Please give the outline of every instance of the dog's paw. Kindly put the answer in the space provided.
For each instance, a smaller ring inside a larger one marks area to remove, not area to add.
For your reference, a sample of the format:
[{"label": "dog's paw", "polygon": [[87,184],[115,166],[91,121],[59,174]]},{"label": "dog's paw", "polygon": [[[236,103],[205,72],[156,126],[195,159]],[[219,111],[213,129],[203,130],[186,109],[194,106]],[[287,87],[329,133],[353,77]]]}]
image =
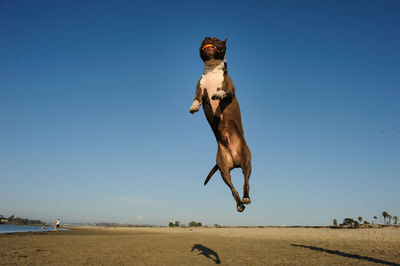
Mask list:
[{"label": "dog's paw", "polygon": [[199,111],[200,105],[199,101],[198,100],[194,100],[196,101],[193,101],[192,106],[190,108],[189,112],[193,114],[194,113],[198,111]]},{"label": "dog's paw", "polygon": [[194,113],[200,110],[198,109],[200,108],[191,107],[189,111],[189,112],[193,114]]},{"label": "dog's paw", "polygon": [[237,211],[239,212],[243,212],[245,208],[245,205],[243,204],[241,204],[237,206]]},{"label": "dog's paw", "polygon": [[222,100],[226,95],[226,93],[222,90],[217,91],[215,94],[212,95],[212,100]]},{"label": "dog's paw", "polygon": [[243,198],[242,201],[245,205],[246,203],[246,205],[251,203],[251,202],[250,198]]}]

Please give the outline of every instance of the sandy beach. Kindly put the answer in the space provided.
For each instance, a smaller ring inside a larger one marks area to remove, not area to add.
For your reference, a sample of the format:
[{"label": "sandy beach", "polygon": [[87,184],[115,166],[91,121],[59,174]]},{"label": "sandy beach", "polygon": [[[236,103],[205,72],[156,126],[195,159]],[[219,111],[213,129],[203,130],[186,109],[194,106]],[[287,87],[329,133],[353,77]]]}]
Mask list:
[{"label": "sandy beach", "polygon": [[0,235],[0,264],[61,265],[127,265],[213,265],[217,264],[232,265],[262,265],[285,264],[308,265],[332,264],[371,265],[381,264],[388,265],[400,265],[400,228],[331,229],[327,228],[277,228],[273,227],[257,228],[118,228],[76,227],[69,231],[34,233],[17,233]]}]

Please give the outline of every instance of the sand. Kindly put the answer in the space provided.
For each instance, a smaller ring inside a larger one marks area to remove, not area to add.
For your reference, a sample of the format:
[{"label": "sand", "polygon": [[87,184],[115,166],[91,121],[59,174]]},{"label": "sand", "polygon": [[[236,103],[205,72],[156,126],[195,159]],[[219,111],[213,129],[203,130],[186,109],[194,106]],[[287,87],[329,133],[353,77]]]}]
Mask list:
[{"label": "sand", "polygon": [[278,265],[286,264],[307,265],[330,265],[334,264],[357,265],[375,265],[379,264],[394,265],[400,265],[400,228],[389,227],[382,228],[346,229],[314,228],[152,228],[118,228],[78,227],[70,231],[27,233],[20,233],[0,235],[0,264],[59,265],[194,265]]}]

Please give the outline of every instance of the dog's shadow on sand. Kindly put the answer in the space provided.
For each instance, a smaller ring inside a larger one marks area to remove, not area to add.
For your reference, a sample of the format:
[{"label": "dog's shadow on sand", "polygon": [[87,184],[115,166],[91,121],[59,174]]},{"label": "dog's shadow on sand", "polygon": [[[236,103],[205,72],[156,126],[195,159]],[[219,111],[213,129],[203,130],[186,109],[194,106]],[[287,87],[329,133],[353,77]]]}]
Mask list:
[{"label": "dog's shadow on sand", "polygon": [[327,253],[341,256],[349,258],[352,258],[360,260],[365,260],[371,262],[388,265],[400,265],[394,262],[386,261],[370,257],[358,255],[359,254],[352,254],[343,252],[336,250],[331,250],[323,248],[312,246],[303,245],[299,244],[291,244],[291,246],[305,248],[313,250]]},{"label": "dog's shadow on sand", "polygon": [[192,253],[194,250],[198,250],[200,253],[197,255],[203,255],[208,258],[212,260],[217,264],[219,264],[221,263],[220,259],[218,255],[215,251],[200,244],[194,244],[191,250]]}]

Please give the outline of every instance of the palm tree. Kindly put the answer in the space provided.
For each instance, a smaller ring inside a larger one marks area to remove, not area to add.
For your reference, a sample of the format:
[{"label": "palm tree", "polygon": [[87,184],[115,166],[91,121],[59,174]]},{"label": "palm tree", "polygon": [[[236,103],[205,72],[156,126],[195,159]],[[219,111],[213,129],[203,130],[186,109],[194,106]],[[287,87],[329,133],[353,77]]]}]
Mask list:
[{"label": "palm tree", "polygon": [[386,216],[387,218],[389,214],[385,211],[381,213],[383,214],[382,215],[384,218],[384,225],[386,222]]},{"label": "palm tree", "polygon": [[394,220],[394,224],[397,225],[398,217],[396,216],[393,217]]},{"label": "palm tree", "polygon": [[392,217],[391,215],[388,215],[388,219],[389,219],[388,223],[390,226]]},{"label": "palm tree", "polygon": [[374,216],[373,218],[375,221],[376,224],[377,217],[378,216]]}]

